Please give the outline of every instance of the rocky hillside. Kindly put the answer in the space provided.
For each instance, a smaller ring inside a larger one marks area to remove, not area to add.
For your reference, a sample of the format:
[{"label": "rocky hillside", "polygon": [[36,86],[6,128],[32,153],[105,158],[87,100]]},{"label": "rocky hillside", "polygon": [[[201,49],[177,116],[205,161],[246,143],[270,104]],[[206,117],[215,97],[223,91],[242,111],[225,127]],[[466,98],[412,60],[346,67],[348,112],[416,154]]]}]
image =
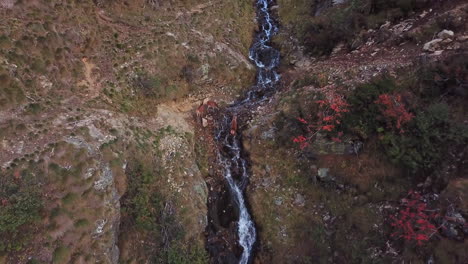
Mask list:
[{"label": "rocky hillside", "polygon": [[251,84],[255,73],[246,56],[255,24],[254,8],[250,1],[70,1],[31,1],[1,0],[0,5],[0,161],[0,263],[143,263],[147,262],[174,263],[181,260],[185,263],[200,263],[206,259],[203,234],[206,223],[207,188],[203,178],[206,168],[197,160],[199,148],[194,136],[193,109],[205,98],[215,96],[218,101],[230,100]]},{"label": "rocky hillside", "polygon": [[[231,103],[255,83],[255,68],[247,58],[256,28],[254,4],[251,0],[222,1],[214,0],[93,0],[71,1],[49,0],[0,0],[0,237],[0,264],[43,263],[212,263],[206,249],[208,187],[217,169],[212,132],[217,109]],[[271,100],[255,110],[246,124],[239,122],[245,152],[249,155],[250,182],[245,194],[258,236],[252,263],[468,263],[467,97],[468,77],[468,4],[462,0],[276,0],[270,11],[281,26],[273,44],[281,51],[281,82]],[[195,114],[196,107],[209,100],[216,105],[199,120]]]},{"label": "rocky hillside", "polygon": [[299,1],[278,0],[275,8],[282,29],[275,42],[282,52],[282,86],[270,104],[257,111],[244,133],[244,144],[252,159],[252,175],[248,193],[252,211],[260,233],[257,263],[466,263],[468,242],[466,193],[468,189],[467,170],[467,132],[468,42],[468,5],[462,1],[439,2],[430,1]]}]

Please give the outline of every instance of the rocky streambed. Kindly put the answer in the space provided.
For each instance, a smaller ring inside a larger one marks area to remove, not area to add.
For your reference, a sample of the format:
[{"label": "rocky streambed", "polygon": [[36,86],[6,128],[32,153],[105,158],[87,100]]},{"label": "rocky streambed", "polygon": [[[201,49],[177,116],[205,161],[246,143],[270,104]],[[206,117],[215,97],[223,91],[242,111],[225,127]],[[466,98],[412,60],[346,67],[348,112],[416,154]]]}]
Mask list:
[{"label": "rocky streambed", "polygon": [[249,162],[246,154],[242,147],[242,128],[250,113],[261,104],[267,103],[268,96],[272,94],[279,79],[279,75],[275,70],[279,63],[279,52],[270,45],[271,37],[276,33],[278,28],[270,13],[273,1],[269,0],[258,0],[256,4],[259,29],[249,53],[249,58],[255,63],[257,70],[256,82],[243,98],[221,110],[215,122],[215,129],[216,161],[218,168],[218,173],[223,177],[217,177],[216,187],[211,186],[208,201],[208,225],[207,229],[208,239],[207,247],[214,263],[247,263],[251,262],[257,237],[257,232],[245,198],[245,190],[248,183],[249,173]]}]

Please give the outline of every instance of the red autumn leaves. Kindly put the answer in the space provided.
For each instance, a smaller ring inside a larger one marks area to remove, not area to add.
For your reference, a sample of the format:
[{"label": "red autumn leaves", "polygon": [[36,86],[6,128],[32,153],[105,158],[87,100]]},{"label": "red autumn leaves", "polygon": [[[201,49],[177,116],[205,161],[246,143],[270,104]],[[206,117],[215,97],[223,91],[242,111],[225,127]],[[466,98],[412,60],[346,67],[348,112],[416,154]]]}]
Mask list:
[{"label": "red autumn leaves", "polygon": [[398,94],[383,94],[379,96],[378,100],[375,101],[375,103],[381,106],[381,110],[383,115],[386,119],[389,127],[392,127],[392,122],[396,123],[395,125],[398,130],[402,133],[404,133],[403,126],[414,118],[414,115],[407,110],[404,103],[403,104],[402,95],[397,93]]},{"label": "red autumn leaves", "polygon": [[[317,117],[315,122],[308,121],[303,118],[298,117],[297,120],[306,126],[308,135],[300,135],[293,138],[293,142],[299,143],[301,149],[305,148],[308,144],[308,141],[312,139],[316,134],[322,131],[331,132],[335,130],[337,126],[341,123],[344,113],[349,112],[349,105],[346,101],[343,95],[339,94],[334,86],[328,86],[321,89],[321,93],[324,95],[324,99],[315,101],[318,105],[318,109],[316,116]],[[332,138],[332,140],[339,142],[343,133],[340,131],[337,136]]]},{"label": "red autumn leaves", "polygon": [[320,130],[331,132],[340,124],[343,117],[344,113],[349,112],[349,105],[346,101],[343,95],[337,93],[335,89],[329,89],[324,94],[326,99],[315,101],[319,106],[319,110],[317,114],[318,120],[318,126]]},{"label": "red autumn leaves", "polygon": [[396,216],[390,216],[391,220],[391,226],[396,230],[391,235],[392,237],[401,238],[407,241],[413,241],[420,245],[424,242],[429,240],[438,230],[432,222],[440,215],[433,210],[429,210],[426,203],[423,198],[418,192],[410,191],[407,197],[402,200],[402,207]]},{"label": "red autumn leaves", "polygon": [[[346,100],[345,96],[340,91],[337,87],[330,85],[318,90],[324,98],[313,102],[319,106],[316,114],[316,118],[311,118],[307,120],[301,117],[297,117],[297,120],[306,127],[307,134],[296,136],[291,140],[299,145],[302,150],[309,145],[309,143],[317,133],[322,132],[332,134],[331,139],[336,142],[340,142],[344,132],[336,130],[342,122],[346,113],[350,112],[351,106]],[[398,93],[394,93],[390,94],[381,94],[373,103],[378,105],[382,116],[386,123],[388,128],[397,130],[401,133],[405,133],[403,127],[414,118],[414,114],[410,113],[404,102],[402,94]]]}]

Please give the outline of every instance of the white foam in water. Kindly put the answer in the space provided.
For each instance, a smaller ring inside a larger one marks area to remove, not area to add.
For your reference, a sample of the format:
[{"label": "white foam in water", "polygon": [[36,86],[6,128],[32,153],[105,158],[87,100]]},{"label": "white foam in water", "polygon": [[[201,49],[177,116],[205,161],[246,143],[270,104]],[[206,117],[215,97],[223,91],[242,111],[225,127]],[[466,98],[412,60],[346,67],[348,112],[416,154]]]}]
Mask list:
[{"label": "white foam in water", "polygon": [[[246,264],[250,262],[253,248],[256,241],[256,231],[255,226],[247,209],[243,195],[243,191],[248,179],[247,162],[241,155],[240,138],[229,133],[231,119],[226,115],[220,129],[217,134],[217,141],[227,149],[225,152],[218,151],[218,160],[224,169],[224,176],[229,185],[231,193],[239,209],[238,231],[239,243],[243,249],[239,264]],[[262,92],[272,88],[279,81],[280,76],[275,70],[279,63],[279,52],[269,45],[272,36],[276,33],[278,29],[270,15],[269,8],[273,2],[270,0],[257,0],[256,4],[257,8],[257,18],[262,30],[257,34],[256,39],[249,52],[249,58],[254,62],[257,67],[257,82],[253,90],[247,93],[247,98],[229,107],[233,111],[233,115],[237,114],[237,109],[247,103],[252,104],[258,103],[263,101],[267,98]],[[238,172],[241,171],[240,179],[233,179],[233,172]]]}]

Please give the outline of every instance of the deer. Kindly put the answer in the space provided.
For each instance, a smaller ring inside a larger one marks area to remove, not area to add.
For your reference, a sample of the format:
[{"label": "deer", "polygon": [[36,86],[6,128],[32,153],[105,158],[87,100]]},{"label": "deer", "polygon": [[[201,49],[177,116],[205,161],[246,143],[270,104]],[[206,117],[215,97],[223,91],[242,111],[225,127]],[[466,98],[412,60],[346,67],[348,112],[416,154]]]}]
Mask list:
[{"label": "deer", "polygon": [[231,123],[231,127],[230,134],[232,135],[236,135],[237,127],[237,117],[238,116],[234,115],[232,120]]},{"label": "deer", "polygon": [[200,104],[198,108],[196,110],[196,116],[200,118],[206,115],[207,109],[207,105],[206,105],[202,103],[203,104]]},{"label": "deer", "polygon": [[202,123],[202,118],[206,115],[207,111],[207,105],[203,104],[203,101],[196,110],[196,116],[199,123]]},{"label": "deer", "polygon": [[211,100],[206,101],[206,103],[205,104],[205,99],[199,106],[196,111],[196,115],[200,122],[201,122],[201,118],[207,115],[208,111],[214,109],[219,109],[219,107],[217,103],[215,101]]},{"label": "deer", "polygon": [[219,107],[217,103],[214,101],[210,100],[206,102],[206,104],[208,107],[208,109],[218,109]]}]

